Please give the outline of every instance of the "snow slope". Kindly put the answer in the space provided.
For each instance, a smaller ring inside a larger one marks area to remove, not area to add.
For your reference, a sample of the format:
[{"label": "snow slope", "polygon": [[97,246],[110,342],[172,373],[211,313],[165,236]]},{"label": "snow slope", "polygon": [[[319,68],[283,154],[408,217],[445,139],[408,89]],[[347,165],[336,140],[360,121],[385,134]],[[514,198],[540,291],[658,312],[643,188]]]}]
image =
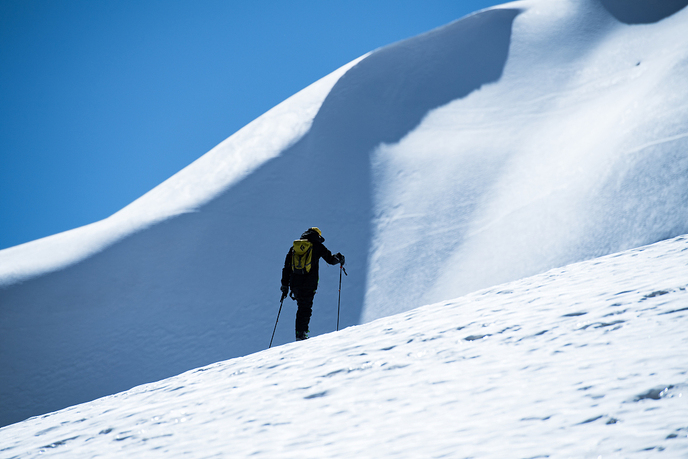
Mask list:
[{"label": "snow slope", "polygon": [[372,457],[609,458],[684,457],[688,454],[688,277],[688,237],[684,236],[653,245],[560,268],[541,274],[319,337],[200,368],[181,375],[0,429],[1,457],[187,457],[330,458]]},{"label": "snow slope", "polygon": [[515,19],[509,55],[501,80],[430,112],[418,127],[397,143],[381,145],[372,155],[376,180],[376,216],[364,321],[421,304],[439,301],[572,262],[615,252],[688,232],[688,33],[688,9],[657,24],[628,26],[617,22],[597,2],[585,1],[538,2]]},{"label": "snow slope", "polygon": [[[342,291],[342,325],[353,325],[593,257],[688,233],[688,84],[688,46],[686,2],[671,0],[658,16],[652,2],[634,0],[633,15],[619,14],[619,0],[529,0],[483,11],[428,33],[375,51],[347,65],[268,112],[178,174],[110,218],[94,224],[0,252],[0,407],[0,426],[202,366],[266,348],[278,309],[280,268],[291,241],[310,225],[323,228],[327,247],[346,254],[349,267]],[[323,266],[311,329],[313,336],[334,330],[336,322],[338,269]],[[293,340],[294,303],[287,301],[274,339],[278,345]]]}]

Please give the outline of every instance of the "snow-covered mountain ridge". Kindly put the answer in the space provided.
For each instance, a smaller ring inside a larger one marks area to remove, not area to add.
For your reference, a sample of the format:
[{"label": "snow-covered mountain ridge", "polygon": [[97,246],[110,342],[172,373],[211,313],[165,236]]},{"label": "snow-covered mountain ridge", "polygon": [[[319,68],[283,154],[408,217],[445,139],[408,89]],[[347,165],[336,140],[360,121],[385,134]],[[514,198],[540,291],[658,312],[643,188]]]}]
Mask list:
[{"label": "snow-covered mountain ridge", "polygon": [[4,457],[161,457],[453,457],[646,458],[662,452],[661,457],[684,457],[688,452],[688,310],[688,237],[684,236],[645,247],[576,264],[344,330],[189,371],[181,375],[0,429],[0,454]]},{"label": "snow-covered mountain ridge", "polygon": [[[220,361],[265,349],[278,309],[280,269],[290,243],[311,225],[323,229],[328,248],[346,254],[349,274],[342,288],[341,324],[355,325],[573,263],[688,233],[688,45],[686,0],[658,3],[647,0],[527,0],[485,10],[414,38],[379,49],[347,65],[266,113],[178,174],[110,218],[82,228],[0,252],[0,369],[0,414],[0,426]],[[323,265],[311,328],[313,337],[334,330],[337,322],[337,270]],[[275,337],[276,345],[293,341],[294,303],[287,300]],[[615,7],[633,4],[633,14],[625,16]]]}]

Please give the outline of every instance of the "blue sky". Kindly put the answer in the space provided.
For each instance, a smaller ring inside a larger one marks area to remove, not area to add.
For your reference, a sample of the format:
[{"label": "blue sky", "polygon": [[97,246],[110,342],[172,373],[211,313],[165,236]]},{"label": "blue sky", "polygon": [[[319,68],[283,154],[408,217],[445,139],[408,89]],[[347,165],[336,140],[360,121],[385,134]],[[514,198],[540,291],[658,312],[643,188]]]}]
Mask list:
[{"label": "blue sky", "polygon": [[0,225],[0,250],[107,218],[192,162],[243,126],[304,87],[368,51],[446,24],[471,12],[503,2],[487,0],[423,0],[269,1],[61,0],[4,0],[0,1]]}]

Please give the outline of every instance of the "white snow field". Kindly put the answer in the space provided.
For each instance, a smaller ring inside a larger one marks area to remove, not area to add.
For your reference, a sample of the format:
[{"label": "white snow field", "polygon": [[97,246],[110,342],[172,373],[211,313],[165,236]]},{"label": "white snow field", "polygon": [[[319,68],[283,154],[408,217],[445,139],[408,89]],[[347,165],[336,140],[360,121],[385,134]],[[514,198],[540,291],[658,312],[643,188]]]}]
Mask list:
[{"label": "white snow field", "polygon": [[[281,267],[290,243],[311,225],[322,228],[328,248],[346,254],[348,273],[342,288],[341,327],[360,324],[563,266],[688,233],[688,33],[688,0],[527,0],[481,11],[423,35],[373,51],[310,86],[254,121],[179,173],[108,219],[0,252],[0,426],[176,375],[191,369],[266,349],[279,305]],[[337,320],[338,268],[322,265],[311,327],[311,337],[334,331]],[[277,346],[293,340],[294,302],[286,301],[274,340]]]},{"label": "white snow field", "polygon": [[337,332],[199,368],[174,377],[0,429],[0,456],[8,458],[38,457],[137,457],[376,458],[390,457],[411,458],[607,458],[688,457],[688,239],[687,235],[640,248],[572,265]]}]

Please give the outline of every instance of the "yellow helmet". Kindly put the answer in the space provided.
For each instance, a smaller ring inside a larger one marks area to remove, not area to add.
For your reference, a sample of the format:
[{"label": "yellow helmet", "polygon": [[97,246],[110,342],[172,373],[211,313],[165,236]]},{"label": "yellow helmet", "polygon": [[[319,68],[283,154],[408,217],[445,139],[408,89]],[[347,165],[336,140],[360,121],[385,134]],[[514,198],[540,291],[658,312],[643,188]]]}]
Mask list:
[{"label": "yellow helmet", "polygon": [[309,234],[310,235],[317,234],[317,238],[321,243],[324,242],[324,238],[320,229],[316,227],[311,227],[302,234],[301,237],[303,239],[308,239]]}]

